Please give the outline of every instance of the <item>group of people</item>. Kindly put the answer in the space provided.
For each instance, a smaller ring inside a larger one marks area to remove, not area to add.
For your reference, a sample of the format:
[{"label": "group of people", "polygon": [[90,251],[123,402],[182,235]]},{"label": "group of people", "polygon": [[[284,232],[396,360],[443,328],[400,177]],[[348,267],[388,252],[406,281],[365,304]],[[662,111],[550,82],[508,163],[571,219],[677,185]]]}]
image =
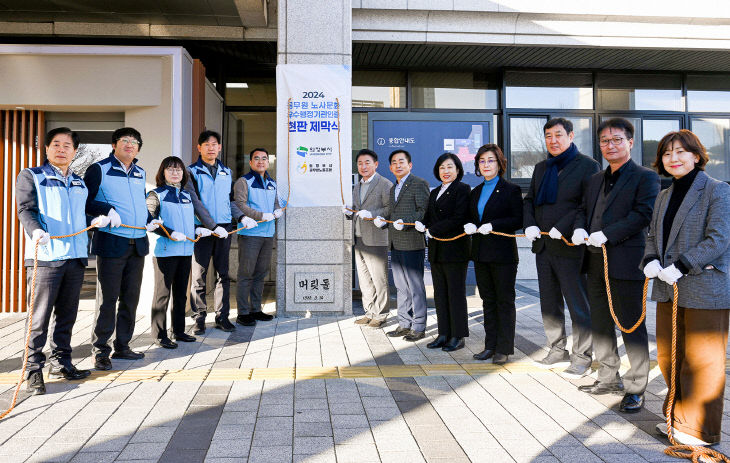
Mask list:
[{"label": "group of people", "polygon": [[[473,260],[478,291],[483,303],[485,347],[473,357],[503,365],[514,352],[515,326],[515,283],[518,261],[516,234],[522,228],[535,253],[542,317],[549,350],[536,364],[542,368],[565,368],[560,374],[573,380],[589,375],[594,356],[599,364],[594,383],[578,386],[586,394],[622,394],[619,411],[632,414],[642,410],[649,371],[649,343],[645,321],[621,334],[631,368],[621,376],[615,324],[609,302],[621,327],[633,327],[641,317],[644,279],[653,280],[651,299],[657,302],[656,338],[658,362],[666,383],[670,383],[673,284],[678,286],[677,356],[674,377],[677,392],[673,407],[675,441],[685,445],[709,445],[719,442],[725,381],[725,358],[730,312],[730,186],[707,175],[703,170],[710,158],[697,136],[687,129],[669,133],[660,140],[652,170],[635,163],[630,156],[635,142],[633,125],[623,117],[603,120],[597,129],[598,144],[607,167],[603,170],[593,158],[580,153],[574,142],[573,124],[565,118],[552,118],[543,127],[548,158],[536,164],[524,199],[519,187],[503,178],[508,161],[495,143],[480,147],[475,157],[475,173],[485,180],[473,190],[461,181],[465,172],[458,156],[446,152],[437,159],[432,172],[441,185],[430,191],[426,181],[413,175],[411,155],[400,148],[389,155],[389,162],[396,184],[377,174],[378,154],[364,148],[356,157],[360,180],[353,190],[353,207],[343,206],[343,212],[353,221],[355,260],[366,315],[354,322],[380,328],[388,315],[387,263],[389,250],[397,298],[398,327],[386,334],[413,342],[426,337],[426,297],[423,278],[426,244],[432,273],[438,334],[426,347],[452,351],[462,348],[469,333],[465,284],[468,260]],[[565,305],[572,323],[572,347],[567,350]],[[660,175],[673,178],[671,186],[660,193]],[[666,423],[656,427],[666,435]]]},{"label": "group of people", "polygon": [[[27,235],[25,254],[29,292],[34,285],[33,315],[28,347],[27,390],[34,395],[46,393],[42,371],[46,358],[43,353],[52,314],[54,317],[49,376],[77,380],[89,376],[90,371],[75,368],[71,358],[71,332],[76,319],[85,267],[88,263],[88,224],[93,231],[91,250],[96,257],[97,281],[96,306],[92,337],[92,351],[96,370],[111,370],[111,359],[142,359],[145,354],[131,349],[145,261],[150,245],[146,232],[153,232],[154,292],[151,311],[151,332],[155,345],[173,350],[181,342],[194,342],[197,338],[184,332],[188,282],[191,276],[190,302],[195,322],[193,334],[205,334],[207,273],[211,260],[216,273],[214,327],[228,333],[236,328],[229,320],[230,302],[229,252],[234,228],[238,236],[237,323],[248,327],[274,318],[261,310],[264,282],[271,260],[276,219],[283,214],[276,183],[267,172],[269,162],[267,149],[257,148],[250,152],[250,172],[235,181],[232,171],[218,159],[221,149],[221,135],[213,131],[203,131],[198,138],[199,159],[187,168],[179,157],[171,156],[162,160],[154,180],[157,188],[146,192],[146,173],[136,162],[143,142],[140,132],[130,126],[113,132],[110,155],[88,167],[82,179],[69,168],[80,143],[78,134],[66,127],[50,130],[45,137],[46,159],[43,165],[22,170],[16,181],[17,215]],[[171,298],[171,331],[167,330],[167,313]],[[37,255],[37,271],[30,270]]]}]

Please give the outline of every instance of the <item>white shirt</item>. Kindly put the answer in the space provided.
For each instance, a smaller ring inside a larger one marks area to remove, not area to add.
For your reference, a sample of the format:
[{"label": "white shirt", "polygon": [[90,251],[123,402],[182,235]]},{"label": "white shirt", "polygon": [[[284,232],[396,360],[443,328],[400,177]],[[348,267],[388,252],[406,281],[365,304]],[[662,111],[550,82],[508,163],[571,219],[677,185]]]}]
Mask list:
[{"label": "white shirt", "polygon": [[449,183],[442,184],[442,186],[441,186],[438,194],[436,199],[438,200],[440,197],[448,188],[453,182],[449,182]]},{"label": "white shirt", "polygon": [[410,174],[409,172],[408,174],[399,180],[399,182],[397,179],[397,184],[394,191],[394,198],[397,202],[402,187],[406,180]]}]

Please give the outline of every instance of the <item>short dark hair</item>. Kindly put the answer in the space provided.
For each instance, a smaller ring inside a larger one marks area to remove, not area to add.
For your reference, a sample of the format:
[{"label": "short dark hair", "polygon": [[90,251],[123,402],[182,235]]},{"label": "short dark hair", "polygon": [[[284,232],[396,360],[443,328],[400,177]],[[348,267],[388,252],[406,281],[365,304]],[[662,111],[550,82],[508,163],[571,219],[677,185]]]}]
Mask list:
[{"label": "short dark hair", "polygon": [[202,145],[205,142],[211,137],[214,137],[217,141],[219,145],[221,142],[221,136],[218,132],[210,130],[206,130],[202,132],[201,133],[198,138],[198,145]]},{"label": "short dark hair", "polygon": [[664,167],[662,160],[663,153],[671,148],[674,141],[678,141],[686,151],[699,156],[699,161],[695,163],[696,168],[703,170],[709,159],[706,149],[697,136],[691,130],[683,129],[678,131],[670,132],[661,139],[658,145],[656,158],[653,164],[659,174],[667,177],[671,177]]},{"label": "short dark hair", "polygon": [[459,158],[454,154],[450,152],[446,152],[438,157],[434,165],[433,171],[434,175],[438,181],[442,181],[439,174],[439,168],[441,164],[450,159],[454,162],[458,172],[457,176],[456,181],[460,181],[463,177],[464,171],[462,164]]},{"label": "short dark hair", "polygon": [[80,142],[80,138],[78,134],[74,131],[67,127],[60,127],[48,131],[45,137],[45,146],[49,147],[54,137],[60,134],[65,134],[71,137],[74,149],[78,149]]},{"label": "short dark hair", "polygon": [[573,125],[571,121],[562,117],[552,118],[545,124],[543,128],[543,132],[558,125],[560,125],[563,127],[567,134],[573,132]]},{"label": "short dark hair", "polygon": [[606,129],[615,129],[622,130],[628,139],[633,139],[635,131],[633,124],[629,120],[620,117],[617,117],[604,120],[599,124],[596,131],[597,137],[600,137],[600,133]]},{"label": "short dark hair", "polygon": [[392,151],[389,156],[389,163],[392,162],[392,158],[397,154],[402,152],[405,156],[408,162],[410,163],[413,161],[409,152],[403,149],[397,149],[393,151]]},{"label": "short dark hair", "polygon": [[355,160],[357,162],[360,156],[367,155],[372,157],[374,161],[374,162],[378,162],[378,158],[377,154],[373,151],[369,149],[361,149],[357,154]]},{"label": "short dark hair", "polygon": [[258,151],[260,151],[266,153],[267,157],[269,156],[269,153],[267,149],[263,148],[255,148],[251,150],[249,154],[249,158],[252,159],[254,153]]},{"label": "short dark hair", "polygon": [[189,174],[186,167],[181,158],[174,156],[169,156],[163,159],[157,172],[155,177],[156,185],[159,187],[166,185],[166,182],[164,174],[165,169],[169,167],[180,167],[183,171],[183,176],[181,180],[181,188],[183,188],[187,183],[189,179]]},{"label": "short dark hair", "polygon": [[476,155],[474,159],[475,171],[475,176],[482,176],[479,167],[479,162],[481,158],[485,153],[492,152],[494,153],[497,161],[498,167],[498,175],[503,176],[506,170],[507,161],[500,147],[495,144],[491,143],[483,145],[479,148]]},{"label": "short dark hair", "polygon": [[124,127],[114,131],[112,135],[112,144],[115,145],[118,140],[126,136],[130,136],[135,138],[138,142],[138,148],[141,149],[142,145],[142,138],[140,132],[133,128],[129,127]]}]

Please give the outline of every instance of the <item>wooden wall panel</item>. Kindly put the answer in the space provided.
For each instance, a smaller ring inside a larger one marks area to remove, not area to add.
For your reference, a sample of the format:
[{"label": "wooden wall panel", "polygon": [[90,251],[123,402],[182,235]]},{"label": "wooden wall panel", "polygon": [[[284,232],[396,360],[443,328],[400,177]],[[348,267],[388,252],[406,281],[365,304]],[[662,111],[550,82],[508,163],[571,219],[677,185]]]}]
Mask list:
[{"label": "wooden wall panel", "polygon": [[192,161],[195,162],[199,155],[197,148],[197,139],[201,132],[206,130],[205,121],[205,68],[200,60],[195,59],[193,63],[192,91]]},{"label": "wooden wall panel", "polygon": [[15,204],[15,180],[22,169],[39,165],[43,158],[43,150],[44,116],[42,111],[10,110],[2,110],[0,116],[0,231],[2,238],[0,246],[0,266],[2,270],[0,277],[0,312],[26,312],[26,271],[23,265],[24,257],[25,235],[17,216]]}]

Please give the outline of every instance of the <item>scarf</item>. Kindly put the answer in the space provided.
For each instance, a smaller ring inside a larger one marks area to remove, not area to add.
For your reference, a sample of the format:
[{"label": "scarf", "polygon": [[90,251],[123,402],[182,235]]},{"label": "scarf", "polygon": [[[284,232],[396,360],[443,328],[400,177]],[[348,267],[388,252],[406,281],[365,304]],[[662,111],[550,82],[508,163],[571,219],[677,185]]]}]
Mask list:
[{"label": "scarf", "polygon": [[546,169],[536,197],[536,205],[539,206],[545,204],[555,204],[558,190],[558,173],[577,156],[578,150],[574,143],[571,143],[570,147],[558,156],[553,156],[549,154],[546,163]]}]

